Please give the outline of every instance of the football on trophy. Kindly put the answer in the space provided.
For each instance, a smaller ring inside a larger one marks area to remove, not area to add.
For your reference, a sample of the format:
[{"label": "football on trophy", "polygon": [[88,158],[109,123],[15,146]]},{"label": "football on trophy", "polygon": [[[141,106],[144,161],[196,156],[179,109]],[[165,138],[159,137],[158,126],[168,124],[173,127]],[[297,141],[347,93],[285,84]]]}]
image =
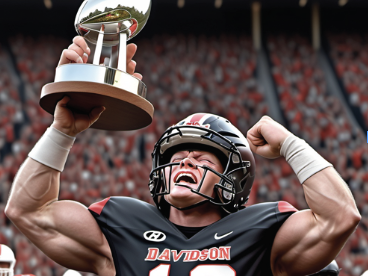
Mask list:
[{"label": "football on trophy", "polygon": [[82,36],[91,43],[96,44],[101,28],[103,28],[104,33],[103,46],[116,46],[119,42],[119,33],[124,32],[127,34],[127,40],[128,40],[136,36],[142,29],[145,25],[149,17],[151,9],[151,0],[107,0],[103,1],[99,0],[85,0],[82,4],[75,18],[75,27],[78,34]]}]

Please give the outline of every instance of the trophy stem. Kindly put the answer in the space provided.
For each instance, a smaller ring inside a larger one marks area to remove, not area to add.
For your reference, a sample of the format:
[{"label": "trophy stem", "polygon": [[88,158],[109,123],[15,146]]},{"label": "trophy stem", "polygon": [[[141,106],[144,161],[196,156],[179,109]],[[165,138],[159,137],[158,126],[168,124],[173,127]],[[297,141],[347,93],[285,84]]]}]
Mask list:
[{"label": "trophy stem", "polygon": [[99,32],[97,41],[94,55],[93,64],[95,65],[99,65],[100,63],[100,59],[102,51],[103,42],[104,36],[104,31],[105,27],[103,23]]},{"label": "trophy stem", "polygon": [[117,44],[116,46],[112,46],[111,51],[110,58],[109,67],[113,68],[117,68],[118,64],[119,48]]},{"label": "trophy stem", "polygon": [[126,72],[126,56],[127,52],[126,48],[127,44],[127,34],[122,32],[123,33],[120,33],[119,53],[118,64],[117,69],[122,71],[125,72]]}]

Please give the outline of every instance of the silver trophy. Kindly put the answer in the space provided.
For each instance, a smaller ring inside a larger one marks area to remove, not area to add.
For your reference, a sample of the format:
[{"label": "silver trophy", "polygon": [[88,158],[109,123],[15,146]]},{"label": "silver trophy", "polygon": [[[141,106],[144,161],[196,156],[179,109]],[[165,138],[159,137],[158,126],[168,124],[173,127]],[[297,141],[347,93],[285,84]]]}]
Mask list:
[{"label": "silver trophy", "polygon": [[[85,0],[78,11],[75,21],[75,30],[89,42],[96,45],[93,55],[93,64],[77,64],[77,63],[62,65],[56,69],[55,82],[44,86],[41,93],[40,106],[50,113],[54,114],[56,103],[66,95],[70,97],[67,107],[78,113],[88,113],[95,107],[105,105],[106,109],[98,120],[93,124],[92,128],[111,130],[130,130],[144,127],[152,123],[153,111],[153,105],[145,99],[147,90],[146,85],[141,81],[126,72],[126,51],[127,41],[136,36],[142,29],[148,20],[151,8],[151,0]],[[111,48],[109,64],[99,65],[103,46]]]}]

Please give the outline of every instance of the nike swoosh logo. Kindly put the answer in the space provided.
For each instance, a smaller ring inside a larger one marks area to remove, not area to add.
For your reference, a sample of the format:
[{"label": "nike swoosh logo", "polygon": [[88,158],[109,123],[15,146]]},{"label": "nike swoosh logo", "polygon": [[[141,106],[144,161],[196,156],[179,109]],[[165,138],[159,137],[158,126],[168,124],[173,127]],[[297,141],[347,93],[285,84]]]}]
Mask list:
[{"label": "nike swoosh logo", "polygon": [[230,232],[221,236],[218,236],[217,233],[215,234],[214,238],[217,240],[221,239],[233,233],[233,231]]}]

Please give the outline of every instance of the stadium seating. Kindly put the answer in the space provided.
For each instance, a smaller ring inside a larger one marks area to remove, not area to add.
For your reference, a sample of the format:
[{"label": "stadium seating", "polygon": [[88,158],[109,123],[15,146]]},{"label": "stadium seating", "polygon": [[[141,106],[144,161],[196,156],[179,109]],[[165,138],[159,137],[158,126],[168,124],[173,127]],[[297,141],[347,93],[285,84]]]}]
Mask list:
[{"label": "stadium seating", "polygon": [[359,107],[365,121],[365,125],[368,126],[368,52],[367,48],[368,44],[368,35],[352,34],[330,34],[328,37],[329,44],[331,49],[330,54],[335,66],[336,73],[343,83],[346,91],[348,93],[350,104]]}]

